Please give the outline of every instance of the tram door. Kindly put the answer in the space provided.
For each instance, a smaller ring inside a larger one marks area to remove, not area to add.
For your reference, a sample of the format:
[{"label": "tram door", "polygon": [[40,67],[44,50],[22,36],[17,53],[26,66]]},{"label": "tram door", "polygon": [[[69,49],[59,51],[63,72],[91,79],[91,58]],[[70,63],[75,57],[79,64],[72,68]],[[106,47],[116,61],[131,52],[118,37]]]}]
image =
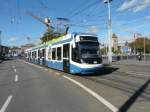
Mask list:
[{"label": "tram door", "polygon": [[63,68],[64,72],[69,72],[70,66],[69,60],[69,56],[70,52],[69,54],[70,49],[70,45],[68,44],[64,44],[63,47]]},{"label": "tram door", "polygon": [[46,63],[46,49],[42,49],[42,65],[44,65],[45,67]]}]

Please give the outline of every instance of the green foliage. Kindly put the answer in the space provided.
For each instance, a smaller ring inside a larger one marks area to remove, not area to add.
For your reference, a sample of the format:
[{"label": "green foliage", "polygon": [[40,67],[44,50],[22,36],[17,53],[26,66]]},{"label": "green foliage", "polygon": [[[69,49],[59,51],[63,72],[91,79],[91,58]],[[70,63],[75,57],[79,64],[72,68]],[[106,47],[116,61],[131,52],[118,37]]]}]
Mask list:
[{"label": "green foliage", "polygon": [[108,48],[104,47],[105,48],[101,48],[100,51],[100,52],[102,55],[107,54]]},{"label": "green foliage", "polygon": [[114,33],[113,32],[112,38],[118,38],[116,34]]},{"label": "green foliage", "polygon": [[54,29],[48,29],[43,35],[41,39],[42,43],[43,43],[47,42],[53,39],[64,35],[64,34],[54,31]]},{"label": "green foliage", "polygon": [[138,38],[134,41],[129,44],[130,48],[131,46],[132,52],[135,48],[136,50],[136,52],[144,52],[144,38],[145,38],[145,49],[146,53],[150,53],[150,39],[144,37],[143,38]]}]

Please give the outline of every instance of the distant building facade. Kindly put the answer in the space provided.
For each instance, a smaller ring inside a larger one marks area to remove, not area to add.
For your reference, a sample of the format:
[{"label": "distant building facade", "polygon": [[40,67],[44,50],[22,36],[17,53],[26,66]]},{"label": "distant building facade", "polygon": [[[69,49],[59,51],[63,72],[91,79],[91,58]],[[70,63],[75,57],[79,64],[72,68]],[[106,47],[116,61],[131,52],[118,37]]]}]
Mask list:
[{"label": "distant building facade", "polygon": [[26,45],[22,45],[21,48],[21,52],[24,56],[25,53],[25,50],[35,46],[36,45],[30,44],[24,44]]},{"label": "distant building facade", "polygon": [[10,47],[9,53],[11,56],[16,57],[21,55],[21,48],[17,47],[12,47],[11,49]]},{"label": "distant building facade", "polygon": [[7,46],[0,45],[0,55],[5,55],[9,53],[9,47]]}]

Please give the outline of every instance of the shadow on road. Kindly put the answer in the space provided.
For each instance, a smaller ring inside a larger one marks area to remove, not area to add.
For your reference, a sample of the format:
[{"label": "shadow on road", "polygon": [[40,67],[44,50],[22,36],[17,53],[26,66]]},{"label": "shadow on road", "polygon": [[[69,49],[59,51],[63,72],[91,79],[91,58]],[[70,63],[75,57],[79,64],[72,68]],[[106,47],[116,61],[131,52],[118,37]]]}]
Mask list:
[{"label": "shadow on road", "polygon": [[4,60],[0,60],[0,65],[3,61]]},{"label": "shadow on road", "polygon": [[119,69],[120,68],[108,66],[103,66],[105,67],[101,68],[97,71],[95,72],[97,73],[91,74],[85,74],[87,75],[83,74],[85,75],[80,74],[76,74],[76,75],[85,77],[88,76],[98,76],[109,75]]},{"label": "shadow on road", "polygon": [[149,84],[150,83],[150,79],[148,79],[135,93],[120,107],[119,112],[127,112],[128,110],[137,99],[138,97],[142,95],[142,94]]}]

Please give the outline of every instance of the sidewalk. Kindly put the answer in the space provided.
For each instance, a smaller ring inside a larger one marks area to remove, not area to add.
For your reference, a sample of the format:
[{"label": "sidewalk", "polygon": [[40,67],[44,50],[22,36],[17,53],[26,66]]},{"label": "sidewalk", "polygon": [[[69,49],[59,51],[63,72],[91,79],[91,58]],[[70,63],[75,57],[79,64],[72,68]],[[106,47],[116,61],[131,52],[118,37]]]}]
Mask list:
[{"label": "sidewalk", "polygon": [[125,65],[130,65],[143,66],[150,66],[150,61],[145,61],[131,60],[122,60],[120,61],[112,62],[112,64],[116,64]]}]

